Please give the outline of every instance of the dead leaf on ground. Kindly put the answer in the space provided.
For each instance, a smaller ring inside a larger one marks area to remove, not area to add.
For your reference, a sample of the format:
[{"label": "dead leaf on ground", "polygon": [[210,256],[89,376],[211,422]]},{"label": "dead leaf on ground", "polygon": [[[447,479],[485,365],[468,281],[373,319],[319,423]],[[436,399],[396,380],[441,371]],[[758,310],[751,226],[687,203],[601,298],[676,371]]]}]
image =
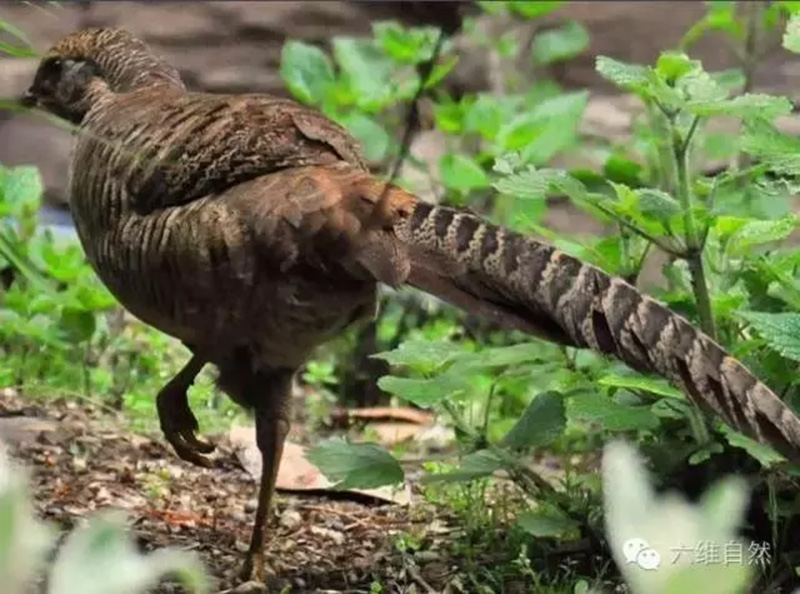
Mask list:
[{"label": "dead leaf on ground", "polygon": [[[306,449],[300,445],[286,441],[277,478],[276,489],[288,491],[315,491],[345,493],[357,493],[382,501],[403,505],[410,503],[411,497],[410,485],[399,487],[384,487],[366,490],[356,489],[334,489],[332,483],[306,458]],[[241,464],[256,481],[260,478],[262,459],[255,440],[255,429],[251,426],[235,426],[230,431],[228,436],[231,444]]]},{"label": "dead leaf on ground", "polygon": [[430,425],[433,421],[434,417],[432,413],[415,408],[405,407],[366,407],[352,409],[338,408],[331,412],[331,420],[337,423],[347,426],[350,420],[356,419],[366,421],[396,421],[421,425]]}]

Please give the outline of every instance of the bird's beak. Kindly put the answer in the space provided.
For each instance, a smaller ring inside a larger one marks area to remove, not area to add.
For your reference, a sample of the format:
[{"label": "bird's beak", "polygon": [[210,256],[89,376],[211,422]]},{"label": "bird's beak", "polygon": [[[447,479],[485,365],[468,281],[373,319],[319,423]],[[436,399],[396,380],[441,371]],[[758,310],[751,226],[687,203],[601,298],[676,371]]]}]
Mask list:
[{"label": "bird's beak", "polygon": [[22,96],[19,100],[19,104],[24,107],[31,108],[36,107],[38,103],[38,98],[36,94],[29,88]]}]

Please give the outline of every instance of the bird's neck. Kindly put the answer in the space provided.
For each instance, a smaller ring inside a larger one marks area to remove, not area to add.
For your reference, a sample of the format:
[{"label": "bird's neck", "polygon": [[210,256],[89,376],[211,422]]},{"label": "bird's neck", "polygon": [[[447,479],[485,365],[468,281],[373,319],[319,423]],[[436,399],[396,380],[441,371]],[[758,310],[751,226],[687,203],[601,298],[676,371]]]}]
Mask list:
[{"label": "bird's neck", "polygon": [[185,87],[176,68],[141,46],[124,47],[120,46],[111,51],[106,51],[99,55],[96,61],[101,68],[104,80],[107,82],[109,91],[116,93],[124,93],[153,85],[165,85],[185,92]]}]

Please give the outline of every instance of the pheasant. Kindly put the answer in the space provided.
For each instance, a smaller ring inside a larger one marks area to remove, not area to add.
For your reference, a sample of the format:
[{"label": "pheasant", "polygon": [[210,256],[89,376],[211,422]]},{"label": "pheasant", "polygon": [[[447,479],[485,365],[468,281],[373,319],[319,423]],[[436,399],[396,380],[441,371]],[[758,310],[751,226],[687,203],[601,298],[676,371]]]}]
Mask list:
[{"label": "pheasant", "polygon": [[78,234],[90,264],[124,307],[143,321],[181,340],[193,352],[189,363],[156,397],[163,433],[181,458],[204,465],[213,446],[196,438],[197,422],[187,403],[186,390],[207,362],[218,367],[220,387],[236,402],[254,411],[257,441],[263,460],[256,517],[241,576],[263,578],[265,528],[285,437],[289,429],[289,397],[292,378],[318,345],[375,314],[377,285],[410,285],[495,322],[552,341],[613,356],[635,369],[662,375],[684,391],[693,402],[751,437],[771,445],[791,459],[800,460],[800,419],[767,387],[707,335],[632,285],[539,241],[495,225],[470,212],[426,203],[369,173],[357,142],[341,127],[316,111],[289,100],[262,95],[219,95],[188,92],[177,70],[124,30],[97,28],[78,31],[60,40],[43,57],[23,104],[42,108],[75,124],[77,137],[70,169],[70,203]]}]

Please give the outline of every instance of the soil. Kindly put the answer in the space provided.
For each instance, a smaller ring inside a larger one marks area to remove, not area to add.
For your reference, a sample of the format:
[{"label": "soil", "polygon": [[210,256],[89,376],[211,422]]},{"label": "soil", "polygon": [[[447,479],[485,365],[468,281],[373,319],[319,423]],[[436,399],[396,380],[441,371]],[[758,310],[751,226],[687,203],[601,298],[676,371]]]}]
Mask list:
[{"label": "soil", "polygon": [[[260,591],[240,584],[236,576],[246,549],[255,506],[256,486],[252,477],[241,465],[230,443],[219,441],[218,468],[199,468],[179,460],[160,438],[130,433],[121,416],[89,403],[26,399],[8,388],[0,394],[0,439],[9,444],[12,456],[28,468],[37,514],[66,531],[101,509],[112,508],[125,510],[138,545],[144,552],[167,546],[196,551],[214,580],[213,592],[251,592]],[[451,535],[454,529],[424,505],[416,503],[411,508],[364,499],[354,501],[351,494],[279,494],[270,523],[270,538],[265,551],[268,564],[275,576],[268,581],[269,591],[314,592],[369,592],[372,582],[379,579],[384,592],[441,592],[452,569],[436,555],[436,545],[429,546],[423,563],[418,563],[400,554],[392,542],[399,533],[414,533],[429,542]],[[178,585],[165,581],[153,594],[182,592]]]}]

